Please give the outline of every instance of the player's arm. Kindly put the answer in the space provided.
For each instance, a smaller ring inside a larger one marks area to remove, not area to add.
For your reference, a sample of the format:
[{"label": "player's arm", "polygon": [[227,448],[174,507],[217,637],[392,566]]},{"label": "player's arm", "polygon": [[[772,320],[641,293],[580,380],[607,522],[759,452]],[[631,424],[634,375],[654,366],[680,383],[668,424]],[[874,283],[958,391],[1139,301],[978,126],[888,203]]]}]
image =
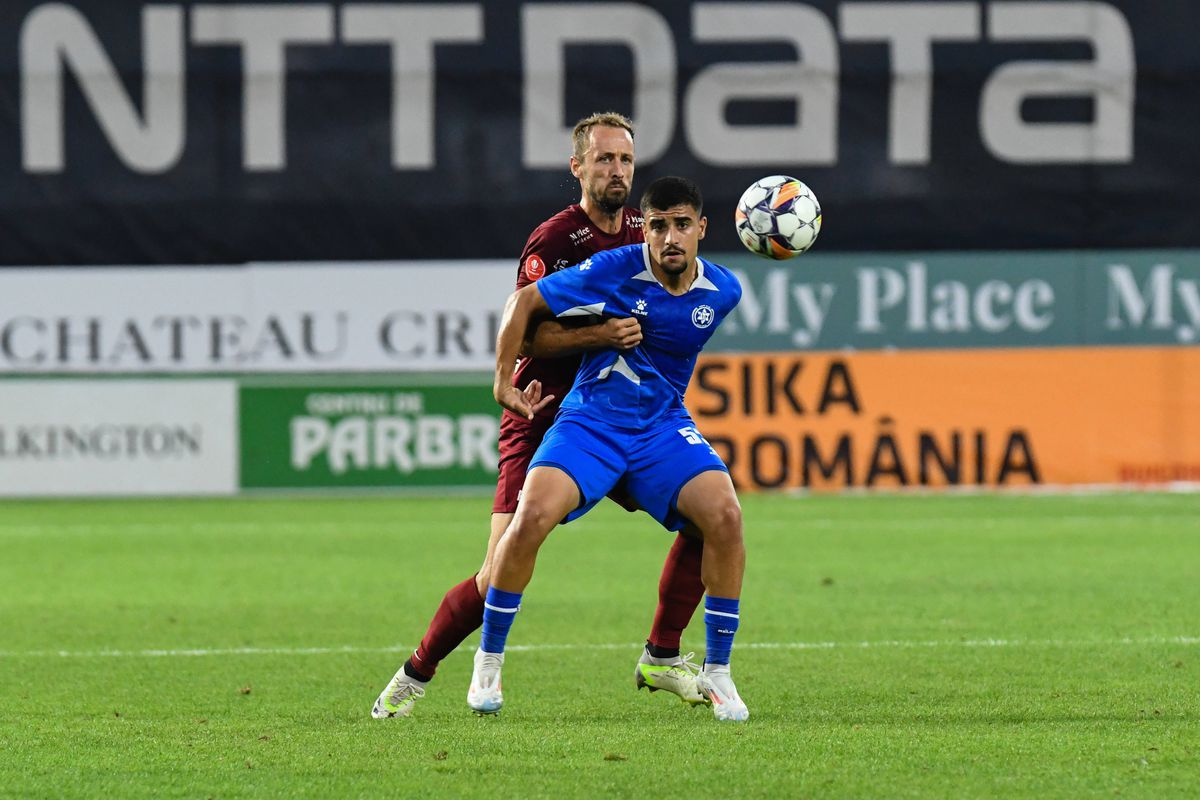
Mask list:
[{"label": "player's arm", "polygon": [[503,311],[496,344],[497,362],[493,391],[496,401],[505,408],[521,416],[532,419],[535,413],[555,398],[552,394],[542,399],[540,382],[535,380],[523,390],[514,387],[512,383],[517,361],[533,320],[552,318],[553,313],[535,284],[530,284],[510,295]]},{"label": "player's arm", "polygon": [[[619,319],[588,315],[558,319],[533,320],[522,346],[522,355],[538,358],[554,358],[603,348],[630,349],[641,341],[640,325],[635,318]],[[577,252],[566,246],[567,234],[562,228],[546,223],[534,231],[527,242],[521,256],[517,277],[517,290],[559,274],[548,270],[547,263],[566,264]]]},{"label": "player's arm", "polygon": [[529,339],[524,343],[522,354],[539,358],[560,357],[590,350],[609,348],[626,350],[636,346],[643,338],[637,318],[580,318],[547,319],[536,322]]}]

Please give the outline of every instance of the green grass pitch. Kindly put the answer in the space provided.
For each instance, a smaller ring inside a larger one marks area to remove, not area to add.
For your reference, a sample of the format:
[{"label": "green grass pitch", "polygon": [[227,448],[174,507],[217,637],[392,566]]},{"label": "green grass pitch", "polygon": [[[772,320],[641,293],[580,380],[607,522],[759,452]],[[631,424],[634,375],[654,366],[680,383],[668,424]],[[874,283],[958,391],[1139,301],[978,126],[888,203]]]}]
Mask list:
[{"label": "green grass pitch", "polygon": [[[671,540],[647,518],[605,506],[550,536],[514,627],[505,672],[506,707],[500,718],[475,718],[464,704],[475,638],[447,660],[412,719],[371,720],[373,699],[419,637],[445,589],[472,573],[482,555],[490,501],[482,497],[25,503],[0,504],[0,797],[955,797],[1194,797],[1200,786],[1200,495],[1120,494],[1088,496],[754,496],[744,498],[749,559],[733,672],[753,715],[747,725],[716,723],[710,711],[633,689],[632,668],[650,623],[661,560]],[[686,649],[703,650],[703,624],[697,617],[685,638]]]}]

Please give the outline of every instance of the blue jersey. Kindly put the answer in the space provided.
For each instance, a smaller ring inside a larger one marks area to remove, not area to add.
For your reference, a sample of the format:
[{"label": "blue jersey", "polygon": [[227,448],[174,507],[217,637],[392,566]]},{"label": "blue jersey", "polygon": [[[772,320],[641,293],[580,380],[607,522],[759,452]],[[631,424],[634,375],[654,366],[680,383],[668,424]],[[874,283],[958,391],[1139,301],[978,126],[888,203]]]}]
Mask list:
[{"label": "blue jersey", "polygon": [[574,268],[548,275],[535,284],[550,308],[558,317],[589,315],[638,318],[643,336],[641,344],[629,351],[609,349],[586,352],[572,388],[562,404],[563,411],[574,409],[622,427],[637,429],[674,411],[686,413],[682,400],[699,354],[722,320],[735,307],[743,294],[738,280],[726,267],[697,258],[697,275],[690,289],[682,295],[672,295],[661,285],[651,270],[647,246],[641,243],[598,253]]}]

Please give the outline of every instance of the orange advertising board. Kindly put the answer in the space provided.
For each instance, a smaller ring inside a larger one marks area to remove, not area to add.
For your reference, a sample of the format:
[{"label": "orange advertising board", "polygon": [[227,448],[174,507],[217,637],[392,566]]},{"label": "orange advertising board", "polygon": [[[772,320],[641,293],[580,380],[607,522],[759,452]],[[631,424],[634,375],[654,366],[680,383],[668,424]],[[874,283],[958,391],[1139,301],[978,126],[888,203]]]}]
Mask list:
[{"label": "orange advertising board", "polygon": [[1200,482],[1200,347],[1120,347],[828,353],[772,353],[702,356],[688,391],[687,402],[699,428],[726,461],[739,488],[886,488],[932,486],[988,486]]}]

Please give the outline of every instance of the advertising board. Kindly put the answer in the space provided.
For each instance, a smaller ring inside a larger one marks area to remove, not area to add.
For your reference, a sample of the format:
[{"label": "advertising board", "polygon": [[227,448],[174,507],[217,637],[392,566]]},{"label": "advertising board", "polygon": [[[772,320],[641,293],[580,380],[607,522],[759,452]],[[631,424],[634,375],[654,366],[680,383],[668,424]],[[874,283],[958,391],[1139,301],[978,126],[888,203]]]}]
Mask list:
[{"label": "advertising board", "polygon": [[[0,374],[187,373],[379,373],[493,370],[495,337],[503,304],[515,284],[516,262],[488,261],[331,262],[195,267],[0,270]],[[1200,342],[1200,250],[1022,251],[976,253],[809,253],[792,262],[770,262],[743,252],[705,255],[735,270],[744,289],[741,303],[715,334],[708,350],[735,352],[992,348],[1155,344],[1187,346]]]},{"label": "advertising board", "polygon": [[433,378],[410,384],[395,383],[288,386],[243,385],[240,395],[241,484],[246,489],[315,488],[396,488],[494,485],[497,469],[497,443],[500,413],[484,380],[469,384],[440,384]]},{"label": "advertising board", "polygon": [[181,495],[230,494],[237,490],[236,385],[230,380],[12,380],[0,384],[0,496]]},{"label": "advertising board", "polygon": [[[1200,77],[1192,33],[1200,24],[1196,3],[1144,0],[721,2],[320,2],[293,3],[115,0],[8,0],[0,5],[0,229],[6,232],[0,263],[11,265],[225,263],[253,260],[515,258],[531,228],[580,196],[568,169],[570,130],[576,119],[610,108],[632,116],[637,126],[639,178],[680,173],[700,182],[713,216],[729,218],[741,190],[766,174],[795,174],[815,189],[827,212],[822,247],[839,251],[892,250],[1200,246],[1193,210],[1200,204],[1200,159],[1192,145],[1200,111],[1189,99]],[[712,226],[709,247],[732,251],[738,244],[731,226]]]},{"label": "advertising board", "polygon": [[1041,485],[1200,482],[1200,348],[1051,348],[974,351],[703,355],[688,392],[688,405],[699,428],[729,466],[737,484],[746,488],[1027,487]]},{"label": "advertising board", "polygon": [[515,265],[504,262],[443,262],[340,263],[66,270],[0,269],[0,373],[273,373],[374,372],[491,369],[500,310],[515,281]]}]

